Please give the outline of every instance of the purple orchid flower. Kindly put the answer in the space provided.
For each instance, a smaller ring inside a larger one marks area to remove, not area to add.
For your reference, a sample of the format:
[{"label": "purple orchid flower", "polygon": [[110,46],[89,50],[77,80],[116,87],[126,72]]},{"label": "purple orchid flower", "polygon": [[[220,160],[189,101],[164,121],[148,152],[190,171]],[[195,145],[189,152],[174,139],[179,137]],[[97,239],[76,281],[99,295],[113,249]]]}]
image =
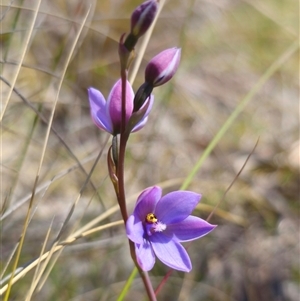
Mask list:
[{"label": "purple orchid flower", "polygon": [[191,241],[206,235],[217,226],[210,224],[204,220],[195,216],[190,215],[200,200],[201,195],[188,191],[177,191],[169,193],[162,197],[162,188],[155,186],[145,189],[139,196],[133,213],[128,219],[126,225],[126,230],[128,238],[135,243],[137,261],[143,271],[148,271],[153,268],[155,261],[155,255],[165,264],[170,267],[177,270],[188,272],[192,269],[191,261],[185,249],[179,242]]},{"label": "purple orchid flower", "polygon": [[[88,90],[89,99],[91,116],[94,122],[100,129],[110,133],[115,136],[120,133],[121,129],[122,115],[122,83],[120,78],[114,85],[109,94],[107,101],[99,90],[91,87]],[[127,80],[126,87],[126,125],[133,113],[133,105],[134,93],[132,88],[129,82]],[[154,97],[151,95],[145,105],[148,104],[148,107],[145,113],[134,126],[131,132],[137,131],[143,127],[146,123],[154,101]]]}]

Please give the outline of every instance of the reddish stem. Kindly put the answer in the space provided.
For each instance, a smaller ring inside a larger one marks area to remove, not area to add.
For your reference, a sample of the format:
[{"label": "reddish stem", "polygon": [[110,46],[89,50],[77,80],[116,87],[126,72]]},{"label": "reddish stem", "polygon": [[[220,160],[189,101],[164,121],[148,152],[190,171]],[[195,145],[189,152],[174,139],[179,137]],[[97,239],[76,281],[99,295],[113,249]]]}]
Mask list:
[{"label": "reddish stem", "polygon": [[[125,187],[124,180],[124,170],[125,154],[127,142],[130,134],[126,132],[126,90],[127,74],[127,70],[123,68],[121,63],[121,69],[122,91],[122,110],[121,131],[120,136],[119,155],[117,167],[118,189],[117,195],[118,201],[123,219],[125,224],[128,218],[128,215],[126,205]],[[142,279],[150,301],[157,301],[154,290],[149,277],[148,273],[143,271],[140,267],[136,259],[135,246],[133,242],[129,240],[130,250],[132,258],[137,268]]]}]

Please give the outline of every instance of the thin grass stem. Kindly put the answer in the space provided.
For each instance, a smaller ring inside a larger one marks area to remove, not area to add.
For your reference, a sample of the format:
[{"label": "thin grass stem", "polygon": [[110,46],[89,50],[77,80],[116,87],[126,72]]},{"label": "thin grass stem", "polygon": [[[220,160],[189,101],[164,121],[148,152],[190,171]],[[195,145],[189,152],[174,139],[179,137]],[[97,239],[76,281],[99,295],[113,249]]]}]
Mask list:
[{"label": "thin grass stem", "polygon": [[132,283],[138,272],[138,269],[135,267],[132,271],[123,288],[117,300],[118,301],[123,301],[127,294],[132,284]]},{"label": "thin grass stem", "polygon": [[[76,36],[72,46],[69,54],[66,60],[60,80],[58,86],[56,97],[54,102],[45,138],[39,164],[38,167],[35,180],[33,187],[31,199],[29,205],[24,223],[23,229],[19,246],[17,251],[15,260],[12,269],[11,277],[8,283],[8,286],[3,301],[7,301],[9,297],[13,278],[17,267],[24,241],[29,221],[30,217],[31,210],[33,203],[35,194],[35,190],[37,186],[41,169],[45,154],[50,134],[52,124],[56,107],[58,100],[58,98],[63,81],[65,74],[73,53],[76,45],[79,38],[85,22],[87,18],[90,11],[90,7]],[[30,36],[31,35],[33,28],[38,12],[41,0],[40,2],[39,0],[30,32]],[[8,99],[9,99],[16,81],[19,71],[16,73],[16,74],[10,90]],[[21,63],[23,60],[26,52],[30,37],[28,37],[26,44],[25,50],[22,56]],[[3,111],[3,114],[0,119],[2,120],[8,101]],[[21,65],[20,64],[18,71],[20,70]]]},{"label": "thin grass stem", "polygon": [[[39,261],[33,277],[31,285],[26,296],[25,301],[30,301],[31,298],[35,289],[42,274],[43,270],[44,269],[39,269],[41,261]],[[46,234],[46,236],[41,250],[39,258],[41,258],[42,255],[45,251],[46,246],[49,239],[50,234],[52,226],[52,224],[51,224]]]},{"label": "thin grass stem", "polygon": [[25,56],[25,55],[27,52],[30,41],[34,27],[38,14],[41,2],[41,0],[38,0],[36,6],[36,8],[34,10],[34,15],[29,29],[28,34],[25,41],[25,45],[19,62],[17,66],[17,69],[14,77],[13,78],[10,88],[8,93],[7,98],[2,109],[0,117],[0,123],[2,120],[6,110],[14,87],[21,69]]}]

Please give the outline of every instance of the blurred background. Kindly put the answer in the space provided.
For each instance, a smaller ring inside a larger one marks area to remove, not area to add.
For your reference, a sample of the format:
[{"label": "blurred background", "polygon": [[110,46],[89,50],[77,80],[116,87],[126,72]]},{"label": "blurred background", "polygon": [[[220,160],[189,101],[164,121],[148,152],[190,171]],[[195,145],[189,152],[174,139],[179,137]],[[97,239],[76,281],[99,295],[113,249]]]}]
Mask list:
[{"label": "blurred background", "polygon": [[[174,78],[167,84],[154,90],[155,103],[146,126],[130,137],[126,159],[126,190],[130,213],[138,194],[148,186],[161,185],[165,192],[178,190],[209,144],[241,102],[246,100],[247,104],[228,129],[198,171],[187,189],[203,194],[201,203],[193,214],[206,219],[216,205],[220,202],[210,222],[219,226],[209,235],[192,243],[188,249],[194,267],[190,273],[173,272],[158,296],[158,300],[225,301],[298,301],[300,296],[299,247],[299,66],[298,45],[299,2],[291,0],[257,0],[193,1],[167,0],[155,27],[133,86],[135,92],[143,82],[145,66],[152,57],[164,49],[176,46],[182,48],[181,64]],[[107,172],[106,157],[111,138],[94,125],[89,114],[87,87],[94,86],[106,96],[119,76],[118,41],[122,33],[128,33],[131,13],[142,2],[137,0],[70,1],[2,0],[1,9],[1,124],[1,260],[2,280],[12,271],[12,256],[21,235],[34,186],[35,194],[28,227],[18,266],[23,266],[39,256],[44,245],[46,251],[50,249],[76,201],[76,206],[64,228],[61,240],[106,212],[108,216],[95,226],[120,220],[115,197]],[[116,300],[133,268],[123,225],[119,225],[75,241],[67,245],[57,258],[49,262],[50,272],[42,286],[32,295],[31,300]],[[12,287],[10,300],[24,300],[34,277],[34,267]],[[125,300],[142,300],[146,296],[141,280],[137,276]],[[150,274],[153,286],[157,287],[169,269],[158,261]],[[224,199],[224,194],[255,147],[253,154]],[[71,58],[61,88],[59,83],[70,54]],[[54,109],[53,123],[48,138],[47,127]],[[74,50],[72,48],[85,18],[85,22]],[[96,164],[89,181],[85,183],[94,164]],[[45,238],[50,228],[50,236],[45,244]],[[135,49],[140,52],[140,42]],[[45,156],[41,159],[45,145]],[[39,177],[35,186],[37,172]]]}]

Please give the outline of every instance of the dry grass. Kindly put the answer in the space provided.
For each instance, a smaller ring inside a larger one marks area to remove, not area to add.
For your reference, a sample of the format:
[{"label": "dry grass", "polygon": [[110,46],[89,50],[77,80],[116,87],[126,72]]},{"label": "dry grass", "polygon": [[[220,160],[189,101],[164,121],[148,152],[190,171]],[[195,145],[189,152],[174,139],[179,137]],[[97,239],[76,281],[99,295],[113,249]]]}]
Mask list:
[{"label": "dry grass", "polygon": [[[174,272],[159,295],[157,300],[216,300],[255,301],[259,300],[296,301],[299,297],[299,114],[297,69],[298,14],[295,1],[185,1],[167,0],[149,42],[133,87],[135,91],[143,81],[143,70],[153,55],[167,47],[182,46],[182,61],[176,77],[168,84],[155,90],[155,105],[145,128],[131,136],[128,147],[126,166],[126,188],[130,211],[139,192],[150,185],[162,185],[165,192],[177,189],[184,183],[188,183],[187,189],[202,193],[204,198],[194,214],[207,218],[239,171],[258,140],[258,145],[245,168],[216,211],[211,221],[219,225],[213,233],[193,243],[189,249],[194,269],[188,274]],[[119,75],[117,42],[122,32],[128,32],[130,13],[141,1],[108,0],[102,1],[4,1],[1,5],[1,198],[2,202],[1,233],[1,258],[3,286],[13,268],[21,235],[26,231],[17,266],[26,268],[11,289],[9,300],[116,300],[133,268],[125,235],[113,190],[107,174],[106,159],[109,137],[94,126],[90,118],[86,88],[90,86],[98,87],[106,96]],[[141,300],[145,294],[140,279],[136,278],[126,300]],[[155,287],[159,284],[168,269],[159,262],[150,275]],[[242,108],[225,130],[226,122],[237,108]],[[200,159],[201,166],[192,179],[187,178]],[[223,131],[209,153],[208,148],[222,129]]]}]

